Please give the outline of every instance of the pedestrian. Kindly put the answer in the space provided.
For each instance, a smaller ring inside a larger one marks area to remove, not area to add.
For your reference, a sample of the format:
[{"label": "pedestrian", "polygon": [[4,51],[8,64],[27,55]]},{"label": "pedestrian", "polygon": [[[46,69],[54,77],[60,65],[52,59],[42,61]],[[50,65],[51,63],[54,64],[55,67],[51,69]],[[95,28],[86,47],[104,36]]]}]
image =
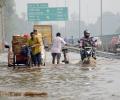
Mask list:
[{"label": "pedestrian", "polygon": [[52,64],[55,64],[55,60],[57,56],[57,64],[61,63],[60,62],[61,53],[62,45],[62,44],[66,45],[66,43],[63,38],[62,38],[60,33],[58,33],[60,32],[56,33],[56,36],[53,41],[51,50],[52,58]]},{"label": "pedestrian", "polygon": [[40,49],[41,42],[39,38],[37,37],[36,36],[34,32],[31,32],[30,34],[31,38],[29,39],[28,44],[32,49],[32,56],[33,60],[32,58],[34,65],[35,66],[36,66],[40,67],[41,57],[40,58],[41,54],[41,47]]},{"label": "pedestrian", "polygon": [[33,31],[35,35],[35,37],[39,39],[40,43],[40,65],[44,65],[43,58],[44,60],[44,54],[45,56],[44,52],[45,54],[44,50],[44,46],[43,41],[42,33],[41,33],[34,29]]}]

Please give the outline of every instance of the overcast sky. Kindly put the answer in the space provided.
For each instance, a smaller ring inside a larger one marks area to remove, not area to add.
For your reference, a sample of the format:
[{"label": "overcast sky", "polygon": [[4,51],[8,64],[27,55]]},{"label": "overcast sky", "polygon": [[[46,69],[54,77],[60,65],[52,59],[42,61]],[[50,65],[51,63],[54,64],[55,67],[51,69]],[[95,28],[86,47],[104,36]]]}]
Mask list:
[{"label": "overcast sky", "polygon": [[[15,0],[16,2],[16,11],[19,16],[21,16],[21,13],[25,12],[27,16],[27,8],[26,10],[27,6],[27,3],[34,2],[47,3],[50,5],[48,6],[54,7],[52,6],[56,7],[61,6],[59,7],[64,7],[65,5],[65,1],[66,1],[66,5],[68,6],[69,10],[69,14],[76,13],[74,12],[78,13],[79,11],[79,4],[78,2],[79,0]],[[80,15],[81,20],[86,22],[87,23],[95,23],[95,22],[100,15],[100,1],[102,0],[80,0],[80,4],[81,3],[80,9],[81,13],[80,12],[81,17]],[[111,12],[117,14],[115,13],[120,13],[120,0],[103,0],[103,12]]]}]

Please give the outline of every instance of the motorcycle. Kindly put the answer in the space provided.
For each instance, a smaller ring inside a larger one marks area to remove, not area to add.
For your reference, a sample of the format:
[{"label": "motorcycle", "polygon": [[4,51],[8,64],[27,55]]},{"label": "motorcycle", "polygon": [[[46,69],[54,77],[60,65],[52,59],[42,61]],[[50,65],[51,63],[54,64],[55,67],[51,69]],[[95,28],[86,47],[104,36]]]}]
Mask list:
[{"label": "motorcycle", "polygon": [[94,51],[93,47],[83,47],[85,48],[81,51],[82,57],[82,63],[85,64],[90,64],[96,61],[95,53],[95,49]]}]

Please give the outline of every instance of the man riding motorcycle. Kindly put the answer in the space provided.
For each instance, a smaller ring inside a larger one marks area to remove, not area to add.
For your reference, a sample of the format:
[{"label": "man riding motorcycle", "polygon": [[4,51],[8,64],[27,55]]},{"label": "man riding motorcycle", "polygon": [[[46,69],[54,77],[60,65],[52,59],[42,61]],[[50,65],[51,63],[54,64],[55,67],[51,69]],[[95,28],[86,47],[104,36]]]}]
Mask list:
[{"label": "man riding motorcycle", "polygon": [[80,53],[82,62],[86,56],[85,49],[87,47],[91,47],[92,49],[92,56],[95,60],[96,58],[95,49],[96,45],[96,41],[98,41],[93,39],[95,38],[90,36],[90,32],[87,31],[89,30],[85,30],[84,33],[84,37],[81,38],[79,42],[79,47],[81,48]]}]

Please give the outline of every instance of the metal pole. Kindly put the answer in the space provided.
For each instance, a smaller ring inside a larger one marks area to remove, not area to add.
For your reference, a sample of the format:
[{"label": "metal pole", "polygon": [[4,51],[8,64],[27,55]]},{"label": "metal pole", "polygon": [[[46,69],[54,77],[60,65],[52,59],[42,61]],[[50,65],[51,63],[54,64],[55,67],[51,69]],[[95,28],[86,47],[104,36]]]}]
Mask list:
[{"label": "metal pole", "polygon": [[79,39],[80,37],[80,33],[81,29],[80,26],[81,28],[80,23],[80,12],[81,14],[80,10],[81,12],[80,7],[80,0],[79,1]]},{"label": "metal pole", "polygon": [[101,1],[101,38],[103,34],[103,30],[102,27],[103,23],[102,20],[103,22],[102,14],[103,10],[102,12],[103,8],[102,10],[102,0]]},{"label": "metal pole", "polygon": [[[2,7],[2,12],[1,12],[2,18],[1,18],[2,19],[2,23],[1,23],[2,24],[2,38],[3,38],[3,40],[4,40],[4,8]],[[4,41],[3,42],[4,42]]]},{"label": "metal pole", "polygon": [[[65,23],[65,38],[67,36],[66,31],[67,33],[66,26],[66,20]],[[67,3],[66,5],[67,1],[65,0],[65,7],[67,7]]]},{"label": "metal pole", "polygon": [[72,17],[75,19],[73,19],[75,27],[74,25],[73,28],[74,26],[73,32],[76,36],[77,35],[76,32],[76,25],[75,24],[76,22],[75,16],[76,17],[75,15],[76,15],[75,9],[76,5],[74,0],[74,15],[75,17]]},{"label": "metal pole", "polygon": [[[2,8],[0,4],[0,21],[2,24],[2,17],[1,8]],[[2,39],[2,25],[0,25],[0,39]],[[2,50],[2,46],[1,43],[2,45],[2,40],[0,40],[0,54]]]},{"label": "metal pole", "polygon": [[[101,13],[101,26],[100,24],[101,28],[100,27],[101,31],[101,35],[100,33],[101,40],[102,42],[103,30],[103,18],[102,14],[103,12],[103,8],[102,10],[103,4],[102,6],[103,1],[101,0],[101,7],[100,5]],[[101,46],[102,51],[104,48],[102,43]]]}]

